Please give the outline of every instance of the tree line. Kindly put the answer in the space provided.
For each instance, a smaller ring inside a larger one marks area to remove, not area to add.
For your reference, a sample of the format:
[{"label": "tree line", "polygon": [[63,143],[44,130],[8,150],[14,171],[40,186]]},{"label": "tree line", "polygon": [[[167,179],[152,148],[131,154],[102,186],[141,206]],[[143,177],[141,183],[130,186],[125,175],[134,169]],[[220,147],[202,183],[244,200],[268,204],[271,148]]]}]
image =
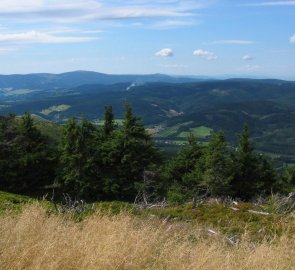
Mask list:
[{"label": "tree line", "polygon": [[[134,115],[131,106],[126,105],[123,124],[119,126],[115,124],[113,111],[111,106],[105,107],[104,122],[103,126],[98,127],[86,119],[79,120],[75,118],[70,119],[63,127],[63,132],[59,143],[52,141],[49,137],[42,135],[41,131],[35,126],[31,115],[27,113],[19,119],[13,114],[0,117],[0,190],[26,194],[40,194],[53,189],[59,194],[66,193],[76,198],[92,201],[105,200],[116,200],[133,201],[138,192],[145,191],[155,197],[161,198],[166,197],[169,201],[179,203],[195,199],[199,196],[207,196],[222,197],[229,196],[249,200],[256,196],[274,193],[286,193],[292,191],[295,186],[295,169],[291,167],[281,172],[275,170],[271,161],[264,156],[255,152],[250,140],[249,131],[246,124],[239,137],[239,144],[235,149],[227,143],[223,131],[212,135],[208,145],[200,144],[196,138],[191,134],[188,139],[188,144],[182,147],[176,155],[168,160],[164,160],[162,151],[156,147],[151,137],[147,132],[140,118]],[[145,176],[146,172],[150,172],[148,182]]]}]

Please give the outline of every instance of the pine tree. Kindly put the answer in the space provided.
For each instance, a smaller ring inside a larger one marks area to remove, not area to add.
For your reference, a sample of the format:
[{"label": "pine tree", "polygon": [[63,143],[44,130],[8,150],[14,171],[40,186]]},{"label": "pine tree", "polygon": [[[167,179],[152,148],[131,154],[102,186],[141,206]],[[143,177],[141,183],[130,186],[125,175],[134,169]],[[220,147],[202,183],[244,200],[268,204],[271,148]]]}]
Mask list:
[{"label": "pine tree", "polygon": [[0,156],[5,154],[4,161],[1,156],[0,161],[1,173],[5,183],[5,189],[11,191],[16,192],[33,193],[47,185],[52,184],[55,176],[55,154],[54,147],[50,144],[48,138],[42,135],[40,131],[35,127],[33,118],[27,112],[21,119],[20,121],[15,119],[13,115],[8,116],[1,130],[1,144],[2,144]]},{"label": "pine tree", "polygon": [[[53,145],[49,143],[49,139],[41,134],[41,133],[34,125],[34,121],[30,114],[25,114],[22,119],[20,128],[22,137],[19,141],[19,145],[22,145],[24,153],[21,159],[23,163],[23,167],[22,174],[24,178],[24,182],[29,186],[40,186],[52,184],[54,180],[55,174],[55,167],[56,161],[55,150]],[[27,183],[25,180],[25,175],[24,171],[26,173]]]},{"label": "pine tree", "polygon": [[150,136],[148,135],[140,118],[136,117],[133,113],[132,107],[127,103],[125,105],[125,112],[123,124],[123,128],[124,136],[127,138],[133,138],[146,140],[150,140]]},{"label": "pine tree", "polygon": [[242,132],[239,137],[239,144],[237,150],[235,162],[235,175],[233,183],[233,188],[235,192],[236,196],[244,199],[248,199],[255,195],[255,194],[258,189],[258,183],[257,179],[258,173],[257,166],[258,161],[254,152],[254,148],[250,141],[249,130],[248,126],[244,125]]},{"label": "pine tree", "polygon": [[248,200],[257,195],[264,194],[268,194],[275,190],[275,188],[277,181],[277,175],[269,161],[264,157],[254,152],[254,148],[250,141],[249,130],[248,126],[245,125],[240,136],[239,144],[236,155],[234,165],[234,172],[233,189],[237,197]]},{"label": "pine tree", "polygon": [[225,137],[223,132],[219,132],[218,134],[213,135],[208,146],[206,151],[205,162],[205,169],[203,177],[203,184],[208,187],[212,196],[224,196],[231,195],[232,167],[232,162],[229,147],[226,142]]},{"label": "pine tree", "polygon": [[114,118],[113,109],[112,111],[112,106],[109,106],[105,107],[104,119],[103,132],[103,133],[105,137],[107,137],[113,132],[115,128]]},{"label": "pine tree", "polygon": [[143,174],[144,170],[149,168],[153,164],[158,161],[159,156],[150,136],[146,131],[140,119],[134,115],[131,106],[127,104],[125,108],[125,117],[122,127],[114,133],[113,139],[107,143],[108,151],[108,161],[113,169],[113,173],[108,178],[106,185],[108,189],[113,191],[116,199],[133,200],[137,193],[136,186],[143,181]]},{"label": "pine tree", "polygon": [[96,140],[96,130],[93,124],[84,119],[80,125],[74,118],[69,121],[65,127],[60,147],[60,171],[59,180],[62,190],[72,196],[89,200],[99,199],[101,192],[101,185],[100,168],[96,162],[96,153],[97,149]]},{"label": "pine tree", "polygon": [[15,189],[17,186],[18,164],[18,159],[19,155],[17,151],[17,145],[14,139],[17,137],[18,133],[15,121],[15,115],[9,115],[8,117],[4,117],[0,116],[0,189],[8,191],[16,191]]},{"label": "pine tree", "polygon": [[192,133],[188,138],[188,145],[180,149],[176,157],[172,159],[166,163],[162,170],[162,177],[167,187],[168,191],[168,199],[174,202],[184,202],[185,200],[194,199],[196,195],[200,188],[200,181],[201,179],[200,174],[202,166],[202,160],[203,150]]}]

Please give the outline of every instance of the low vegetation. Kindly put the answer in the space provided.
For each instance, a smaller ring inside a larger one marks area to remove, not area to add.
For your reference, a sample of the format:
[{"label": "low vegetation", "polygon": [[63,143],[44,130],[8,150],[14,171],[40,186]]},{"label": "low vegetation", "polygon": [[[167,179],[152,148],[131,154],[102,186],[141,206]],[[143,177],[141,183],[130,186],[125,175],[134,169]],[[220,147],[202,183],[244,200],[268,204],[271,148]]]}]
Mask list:
[{"label": "low vegetation", "polygon": [[[56,139],[27,113],[20,119],[11,114],[0,118],[0,190],[0,252],[0,269],[217,269],[289,269],[294,261],[292,247],[295,243],[294,194],[286,195],[295,189],[295,167],[290,167],[280,171],[276,170],[269,159],[255,152],[250,139],[248,126],[245,125],[239,137],[238,148],[233,148],[227,143],[224,133],[220,132],[212,135],[207,145],[200,144],[193,134],[189,135],[187,144],[172,158],[164,160],[161,152],[155,145],[139,118],[134,115],[131,107],[127,103],[124,118],[120,125],[116,124],[111,106],[105,108],[104,123],[98,127],[86,119],[79,120],[74,118],[58,129],[60,133]],[[3,191],[24,194],[16,195]]]},{"label": "low vegetation", "polygon": [[[23,207],[21,212],[13,215],[7,213],[0,215],[0,266],[1,270],[26,269],[139,269],[234,269],[292,269],[295,262],[295,252],[293,248],[295,243],[294,233],[290,233],[295,224],[294,219],[290,218],[280,221],[285,230],[271,238],[267,237],[261,238],[257,242],[250,239],[247,229],[237,238],[229,238],[219,228],[220,219],[225,221],[224,212],[219,206],[212,213],[208,207],[206,213],[197,212],[193,215],[200,217],[192,222],[182,222],[150,214],[145,216],[135,216],[129,212],[122,211],[115,215],[99,210],[79,222],[63,214],[54,214],[38,204],[32,203]],[[257,216],[257,221],[263,229],[266,223],[277,219]],[[213,214],[217,221],[215,226],[201,222]],[[232,211],[232,215],[226,215],[227,223],[236,222],[227,219],[236,215],[242,220],[242,216]],[[251,229],[250,214],[245,220],[249,223]],[[245,224],[235,224],[240,227]],[[219,215],[217,209],[222,210]],[[253,215],[252,221],[256,220]]]},{"label": "low vegetation", "polygon": [[[98,127],[86,119],[70,119],[64,127],[33,120],[31,114],[26,114],[20,119],[11,114],[0,118],[0,190],[35,196],[42,196],[48,192],[59,201],[63,193],[67,193],[73,198],[82,199],[87,201],[116,200],[133,202],[138,193],[148,194],[148,200],[152,201],[166,199],[172,203],[185,203],[191,201],[195,202],[199,196],[212,197],[230,197],[249,200],[261,195],[265,196],[275,193],[287,194],[295,189],[295,169],[290,167],[280,171],[276,170],[271,161],[261,154],[256,153],[250,139],[248,126],[246,124],[239,137],[239,143],[237,148],[231,147],[227,142],[223,132],[212,134],[209,141],[206,145],[199,142],[192,132],[188,134],[188,143],[180,149],[178,153],[168,160],[164,160],[163,154],[155,145],[151,137],[139,118],[134,115],[131,107],[127,103],[124,118],[119,124],[115,121],[111,106],[106,107],[103,124]],[[205,127],[200,127],[191,131],[204,133],[210,131]]]}]

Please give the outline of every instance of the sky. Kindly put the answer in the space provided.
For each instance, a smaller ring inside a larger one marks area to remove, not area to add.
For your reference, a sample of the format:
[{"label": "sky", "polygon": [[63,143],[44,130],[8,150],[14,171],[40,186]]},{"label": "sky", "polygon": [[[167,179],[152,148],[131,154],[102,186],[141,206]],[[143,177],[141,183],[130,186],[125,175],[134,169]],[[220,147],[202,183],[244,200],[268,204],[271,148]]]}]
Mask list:
[{"label": "sky", "polygon": [[57,73],[78,70],[87,70],[115,74],[143,74],[160,73],[178,75],[272,78],[295,79],[295,1],[290,0],[134,0],[0,0],[0,74]]}]

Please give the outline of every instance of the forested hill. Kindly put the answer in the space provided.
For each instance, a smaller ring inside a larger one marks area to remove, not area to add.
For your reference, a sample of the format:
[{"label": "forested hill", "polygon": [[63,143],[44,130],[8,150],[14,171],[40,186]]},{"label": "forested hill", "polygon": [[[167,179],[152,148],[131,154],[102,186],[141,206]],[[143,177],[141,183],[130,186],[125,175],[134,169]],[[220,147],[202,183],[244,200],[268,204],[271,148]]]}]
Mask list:
[{"label": "forested hill", "polygon": [[187,134],[191,132],[201,139],[206,139],[213,131],[224,130],[227,137],[232,143],[236,143],[236,135],[241,129],[244,123],[248,123],[257,149],[268,152],[295,155],[295,83],[281,80],[263,80],[243,79],[217,80],[181,83],[153,82],[147,83],[132,81],[130,76],[130,81],[109,85],[97,84],[90,81],[84,85],[85,80],[80,80],[81,85],[67,88],[50,88],[51,84],[44,81],[44,88],[40,89],[2,88],[0,92],[0,114],[6,114],[14,111],[18,116],[27,111],[40,118],[56,122],[63,123],[72,116],[84,116],[97,122],[102,118],[105,105],[112,105],[117,118],[121,120],[123,115],[122,104],[126,101],[131,103],[136,114],[143,118],[144,123],[151,129],[157,139],[172,142],[179,143],[186,140]]},{"label": "forested hill", "polygon": [[87,71],[74,71],[70,72],[58,74],[42,73],[19,75],[21,74],[7,75],[0,75],[0,88],[8,88],[17,89],[21,88],[30,89],[39,89],[62,88],[70,88],[85,84],[101,84],[110,85],[110,84],[135,82],[139,83],[154,82],[166,82],[175,83],[196,81],[199,79],[195,78],[195,79],[187,77],[174,77],[162,74],[132,75],[116,75]]}]

